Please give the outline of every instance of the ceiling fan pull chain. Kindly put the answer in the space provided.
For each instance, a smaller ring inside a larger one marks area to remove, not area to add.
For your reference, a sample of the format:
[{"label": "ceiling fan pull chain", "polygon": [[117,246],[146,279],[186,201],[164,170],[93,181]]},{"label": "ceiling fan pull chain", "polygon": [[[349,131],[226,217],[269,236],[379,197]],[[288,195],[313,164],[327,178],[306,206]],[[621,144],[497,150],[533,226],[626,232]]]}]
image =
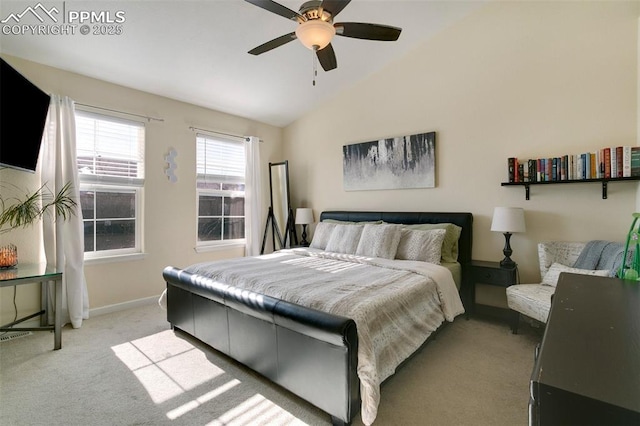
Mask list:
[{"label": "ceiling fan pull chain", "polygon": [[314,49],[313,60],[313,77],[312,82],[314,87],[316,85],[317,69],[317,60],[315,51]]}]

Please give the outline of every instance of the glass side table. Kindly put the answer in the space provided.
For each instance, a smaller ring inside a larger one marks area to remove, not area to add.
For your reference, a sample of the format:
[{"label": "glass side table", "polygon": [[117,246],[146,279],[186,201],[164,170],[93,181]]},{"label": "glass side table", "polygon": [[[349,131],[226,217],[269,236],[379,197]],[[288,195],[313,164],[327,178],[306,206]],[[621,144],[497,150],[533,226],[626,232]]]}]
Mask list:
[{"label": "glass side table", "polygon": [[[6,287],[26,284],[39,283],[41,290],[41,310],[35,313],[19,319],[10,323],[0,326],[0,332],[15,331],[43,331],[50,330],[54,331],[54,350],[61,349],[61,320],[62,298],[62,272],[57,271],[54,267],[49,267],[45,264],[39,264],[19,263],[16,267],[9,269],[0,269],[0,287]],[[49,283],[55,283],[55,300],[54,325],[48,325],[47,312],[47,304],[49,293]],[[40,316],[40,327],[13,327],[17,324],[39,316]]]}]

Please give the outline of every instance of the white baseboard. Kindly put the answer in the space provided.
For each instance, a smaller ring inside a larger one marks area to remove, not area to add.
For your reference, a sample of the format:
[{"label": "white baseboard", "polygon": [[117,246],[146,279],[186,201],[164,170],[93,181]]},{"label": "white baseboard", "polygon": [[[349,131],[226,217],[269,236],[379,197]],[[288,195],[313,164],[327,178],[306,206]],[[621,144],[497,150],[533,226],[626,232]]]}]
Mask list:
[{"label": "white baseboard", "polygon": [[160,295],[139,299],[106,306],[95,308],[89,310],[89,318],[106,314],[120,311],[137,307],[144,306],[156,303],[157,305]]},{"label": "white baseboard", "polygon": [[[92,309],[89,310],[89,318],[133,308],[150,305],[158,302],[160,295],[125,302],[101,307]],[[40,318],[38,317],[23,322],[15,326],[17,327],[36,327],[40,326]]]}]

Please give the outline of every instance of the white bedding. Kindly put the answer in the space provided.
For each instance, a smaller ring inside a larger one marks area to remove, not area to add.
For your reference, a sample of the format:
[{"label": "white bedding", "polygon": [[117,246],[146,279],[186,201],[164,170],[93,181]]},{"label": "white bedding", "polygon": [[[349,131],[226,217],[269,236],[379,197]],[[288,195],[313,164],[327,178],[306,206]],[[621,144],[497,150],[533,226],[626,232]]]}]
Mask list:
[{"label": "white bedding", "polygon": [[450,271],[443,266],[422,262],[381,259],[326,252],[314,249],[292,249],[261,256],[202,263],[187,267],[187,271],[209,277],[225,284],[250,290],[298,304],[353,319],[356,323],[358,332],[358,374],[361,385],[361,414],[363,423],[369,425],[375,420],[380,397],[380,383],[395,372],[398,365],[422,345],[427,338],[446,320],[451,321],[465,311]]}]

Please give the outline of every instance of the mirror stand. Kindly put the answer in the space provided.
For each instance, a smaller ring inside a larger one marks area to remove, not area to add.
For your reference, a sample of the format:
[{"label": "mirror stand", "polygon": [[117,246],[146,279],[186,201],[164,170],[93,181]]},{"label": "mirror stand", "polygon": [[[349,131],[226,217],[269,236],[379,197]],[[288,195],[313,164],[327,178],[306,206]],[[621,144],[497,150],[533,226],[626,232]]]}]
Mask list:
[{"label": "mirror stand", "polygon": [[272,235],[272,242],[274,251],[287,247],[287,241],[292,246],[298,244],[297,234],[295,228],[295,222],[293,210],[290,204],[290,197],[288,167],[288,160],[283,162],[275,163],[269,163],[270,193],[270,206],[264,232],[261,253],[263,255],[265,248],[269,229],[271,229]]},{"label": "mirror stand", "polygon": [[[276,246],[276,236],[279,243],[282,245],[283,238],[279,230],[275,216],[273,212],[273,208],[270,206],[268,210],[268,214],[264,231],[262,245],[260,254],[263,254],[265,249],[268,233],[271,224],[272,234],[272,240],[274,251]],[[286,233],[285,236],[286,239]]]}]

